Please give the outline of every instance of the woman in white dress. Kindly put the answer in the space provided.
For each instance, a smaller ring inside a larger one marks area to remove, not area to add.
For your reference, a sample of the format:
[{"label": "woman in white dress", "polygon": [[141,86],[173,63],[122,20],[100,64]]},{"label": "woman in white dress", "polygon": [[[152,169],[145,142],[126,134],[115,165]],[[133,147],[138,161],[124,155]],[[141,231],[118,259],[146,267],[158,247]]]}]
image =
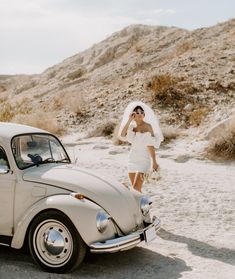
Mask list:
[{"label": "woman in white dress", "polygon": [[157,171],[159,168],[156,158],[155,152],[155,148],[158,148],[163,140],[163,136],[160,128],[158,120],[152,109],[148,106],[142,102],[138,101],[139,102],[133,102],[128,105],[126,109],[120,126],[118,135],[121,140],[127,141],[131,143],[131,149],[128,158],[128,173],[130,181],[132,185],[136,190],[140,192],[144,181],[144,174],[148,172],[151,168]]}]

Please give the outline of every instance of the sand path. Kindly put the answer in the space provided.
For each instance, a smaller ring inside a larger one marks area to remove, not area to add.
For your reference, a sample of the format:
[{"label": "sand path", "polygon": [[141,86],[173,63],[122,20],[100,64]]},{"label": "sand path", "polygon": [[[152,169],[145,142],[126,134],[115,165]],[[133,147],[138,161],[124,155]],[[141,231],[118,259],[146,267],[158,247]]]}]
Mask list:
[{"label": "sand path", "polygon": [[[32,261],[28,254],[0,246],[0,278],[75,278],[79,276],[79,278],[143,278],[174,279],[178,278],[191,279],[203,278],[208,279],[233,279],[235,272],[235,164],[219,164],[191,159],[183,160],[184,164],[176,161],[173,156],[166,155],[164,150],[159,150],[159,162],[161,166],[161,178],[156,185],[145,184],[143,191],[152,197],[153,203],[152,213],[160,217],[162,221],[162,228],[157,239],[147,246],[142,244],[138,247],[132,250],[120,253],[108,255],[91,255],[82,265],[80,269],[71,274],[59,275],[43,273]],[[78,145],[74,146],[72,144],[67,146],[70,154],[79,157],[78,164],[90,168],[103,175],[108,175],[121,181],[126,180],[126,166],[128,146],[113,146],[110,141],[100,138],[80,141]]]}]

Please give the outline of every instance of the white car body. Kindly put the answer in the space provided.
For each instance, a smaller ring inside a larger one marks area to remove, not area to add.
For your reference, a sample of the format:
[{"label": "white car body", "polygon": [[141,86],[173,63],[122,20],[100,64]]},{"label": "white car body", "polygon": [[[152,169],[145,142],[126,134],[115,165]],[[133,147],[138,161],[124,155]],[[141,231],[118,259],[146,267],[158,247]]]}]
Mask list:
[{"label": "white car body", "polygon": [[[148,205],[148,199],[138,192],[127,188],[117,181],[98,176],[90,171],[73,164],[66,157],[65,161],[56,161],[52,158],[43,162],[40,155],[40,162],[35,161],[25,164],[26,168],[20,168],[17,160],[18,152],[22,155],[25,151],[17,150],[21,147],[16,146],[17,139],[32,137],[32,143],[26,142],[32,150],[34,144],[33,137],[39,137],[38,146],[42,140],[46,151],[45,142],[56,141],[52,135],[43,130],[23,125],[0,122],[0,151],[6,154],[8,164],[4,163],[0,156],[0,243],[15,248],[20,249],[25,242],[29,242],[34,259],[45,269],[52,272],[65,272],[77,266],[72,259],[76,254],[73,250],[75,246],[70,228],[74,226],[81,238],[80,242],[84,242],[81,249],[88,250],[95,253],[114,252],[129,249],[135,246],[143,240],[149,241],[155,237],[155,233],[160,227],[160,221],[156,218],[151,221]],[[61,146],[56,146],[64,155],[68,156]],[[37,230],[38,236],[33,230],[31,225],[37,222],[34,226]],[[51,228],[47,229],[45,224],[51,224]],[[64,218],[68,220],[66,224],[62,223]],[[80,255],[80,263],[85,255]],[[40,222],[40,215],[44,216]],[[57,215],[64,216],[58,219]],[[50,243],[48,238],[53,239]],[[31,156],[38,156],[37,153]],[[71,225],[66,225],[69,221]]]}]

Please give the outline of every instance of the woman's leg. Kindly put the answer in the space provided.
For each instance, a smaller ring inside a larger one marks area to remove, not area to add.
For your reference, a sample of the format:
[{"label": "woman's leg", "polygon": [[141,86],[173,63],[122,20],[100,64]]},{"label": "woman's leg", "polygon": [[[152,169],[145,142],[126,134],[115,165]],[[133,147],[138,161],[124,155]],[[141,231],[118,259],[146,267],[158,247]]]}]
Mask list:
[{"label": "woman's leg", "polygon": [[140,193],[141,191],[141,190],[144,180],[144,173],[140,173],[138,172],[136,173],[129,173],[129,177],[131,181],[131,183],[135,190],[139,191]]},{"label": "woman's leg", "polygon": [[136,173],[128,173],[130,181],[132,186],[134,186],[134,184]]},{"label": "woman's leg", "polygon": [[144,180],[144,173],[136,173],[135,181],[133,186],[135,190],[139,191],[140,193],[141,191]]}]

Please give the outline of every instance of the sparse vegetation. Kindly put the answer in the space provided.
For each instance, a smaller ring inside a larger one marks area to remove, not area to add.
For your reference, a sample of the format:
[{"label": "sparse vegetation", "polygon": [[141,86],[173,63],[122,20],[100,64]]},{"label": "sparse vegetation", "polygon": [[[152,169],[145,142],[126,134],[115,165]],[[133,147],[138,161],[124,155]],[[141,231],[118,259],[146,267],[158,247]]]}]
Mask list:
[{"label": "sparse vegetation", "polygon": [[7,122],[14,122],[28,125],[44,129],[53,133],[57,134],[61,134],[64,132],[64,128],[60,127],[55,117],[52,113],[46,112],[37,111],[32,113],[32,109],[31,105],[32,101],[28,98],[24,97],[24,98],[18,100],[14,105],[11,103],[7,101],[1,104],[0,117],[0,121]]},{"label": "sparse vegetation", "polygon": [[5,92],[7,90],[5,86],[4,85],[0,85],[0,93]]},{"label": "sparse vegetation", "polygon": [[[69,58],[57,65],[50,68],[38,75],[0,76],[0,91],[8,89],[0,94],[0,97],[6,96],[10,99],[5,100],[0,98],[5,105],[1,109],[0,115],[4,120],[8,120],[17,115],[27,114],[31,115],[32,111],[56,112],[60,121],[71,128],[76,128],[82,131],[96,127],[98,123],[109,115],[120,115],[128,103],[134,100],[143,100],[164,116],[163,124],[183,128],[190,128],[190,126],[208,125],[207,120],[212,119],[217,113],[226,114],[226,108],[231,108],[234,95],[235,84],[234,79],[234,70],[232,66],[233,57],[231,35],[226,33],[222,34],[220,27],[216,37],[209,37],[215,33],[214,29],[208,29],[189,32],[183,29],[158,27],[152,28],[139,26],[137,29],[131,28],[116,34],[103,42],[94,46],[89,50]],[[234,31],[234,21],[224,24],[229,31]],[[22,104],[17,102],[21,96],[26,96],[30,99]],[[16,96],[16,92],[23,92]],[[215,113],[211,110],[216,107]],[[146,86],[149,91],[145,92]]]},{"label": "sparse vegetation", "polygon": [[192,41],[184,41],[183,43],[179,44],[176,48],[176,55],[180,55],[186,52],[191,50],[192,49],[194,45]]},{"label": "sparse vegetation", "polygon": [[171,76],[170,74],[165,74],[161,75],[153,76],[151,80],[146,87],[152,91],[152,101],[157,101],[161,107],[171,107],[182,110],[188,103],[193,103],[195,102],[193,94],[197,92],[197,88],[196,88],[190,83],[184,81],[184,78]]},{"label": "sparse vegetation", "polygon": [[91,137],[97,137],[101,136],[106,137],[112,137],[113,134],[116,126],[117,126],[117,123],[113,121],[108,121],[106,122],[102,125],[97,127],[97,128],[90,132],[88,136]]},{"label": "sparse vegetation", "polygon": [[202,108],[195,110],[188,115],[187,120],[188,123],[193,126],[199,126],[201,123],[204,118],[205,120],[205,118],[209,111],[209,108],[203,107],[205,108]]},{"label": "sparse vegetation", "polygon": [[67,77],[69,80],[73,80],[79,78],[83,75],[83,70],[80,68],[76,70],[69,73],[68,73]]},{"label": "sparse vegetation", "polygon": [[15,115],[20,114],[26,115],[30,113],[32,110],[32,100],[26,97],[24,97],[22,98],[17,101],[15,106],[14,107],[14,111],[15,113],[14,112]]},{"label": "sparse vegetation", "polygon": [[141,45],[137,44],[135,46],[134,44],[134,49],[137,53],[140,52],[140,53],[143,52],[143,47]]},{"label": "sparse vegetation", "polygon": [[12,118],[12,122],[23,124],[43,129],[50,132],[54,134],[60,135],[65,133],[65,128],[60,125],[56,119],[54,114],[47,112],[39,112],[35,113],[32,113],[28,115],[23,114],[19,114]]},{"label": "sparse vegetation", "polygon": [[162,143],[167,144],[172,140],[173,140],[177,138],[181,135],[181,131],[178,127],[170,126],[166,126],[162,128],[162,132],[164,137],[164,142]]},{"label": "sparse vegetation", "polygon": [[49,70],[47,74],[48,78],[48,79],[52,79],[56,76],[57,72],[55,70],[51,69],[50,68],[50,72]]},{"label": "sparse vegetation", "polygon": [[114,145],[122,145],[128,143],[126,142],[121,141],[118,137],[118,132],[120,127],[120,123],[116,125],[113,132],[112,141]]},{"label": "sparse vegetation", "polygon": [[227,160],[235,160],[235,121],[233,121],[225,133],[224,133],[210,141],[209,144],[206,149],[206,155],[209,159],[218,160],[224,159]]},{"label": "sparse vegetation", "polygon": [[30,108],[31,103],[30,99],[25,97],[19,100],[13,105],[11,102],[7,101],[7,98],[4,98],[2,103],[1,104],[0,117],[0,121],[6,122],[11,121],[12,118],[18,114],[25,115],[29,114],[32,110],[31,106]]},{"label": "sparse vegetation", "polygon": [[15,93],[18,94],[23,93],[21,92],[26,91],[30,89],[31,89],[37,85],[37,81],[35,80],[30,80],[32,81],[28,81],[24,83],[19,85],[15,90]]},{"label": "sparse vegetation", "polygon": [[53,111],[62,109],[64,104],[63,103],[62,96],[61,94],[53,98],[53,105],[52,109]]},{"label": "sparse vegetation", "polygon": [[56,96],[54,97],[53,98],[51,107],[48,110],[46,106],[44,109],[46,111],[58,111],[62,109],[63,108],[74,114],[78,117],[79,116],[85,117],[87,109],[87,105],[83,94],[79,92],[74,92],[60,91],[62,92],[58,92]]},{"label": "sparse vegetation", "polygon": [[64,94],[63,101],[65,105],[69,110],[70,111],[74,113],[78,116],[84,116],[86,112],[87,108],[87,105],[84,96],[81,92],[74,92],[70,93],[68,92]]},{"label": "sparse vegetation", "polygon": [[12,105],[8,102],[3,102],[5,103],[1,104],[0,117],[0,121],[5,122],[7,122],[11,120],[14,115],[14,109]]},{"label": "sparse vegetation", "polygon": [[[176,124],[183,123],[185,127],[192,126],[197,126],[201,124],[202,120],[204,120],[206,116],[209,111],[209,108],[203,104],[202,100],[196,94],[200,89],[196,87],[189,81],[185,81],[184,77],[175,77],[168,74],[164,74],[162,75],[154,76],[151,80],[147,85],[147,89],[150,89],[152,92],[151,98],[153,103],[155,103],[160,107],[170,109],[172,110],[171,119],[169,119],[169,124]],[[191,106],[191,109],[185,109],[189,106]]]},{"label": "sparse vegetation", "polygon": [[8,100],[8,97],[6,96],[1,96],[0,99],[0,105],[1,105]]}]

